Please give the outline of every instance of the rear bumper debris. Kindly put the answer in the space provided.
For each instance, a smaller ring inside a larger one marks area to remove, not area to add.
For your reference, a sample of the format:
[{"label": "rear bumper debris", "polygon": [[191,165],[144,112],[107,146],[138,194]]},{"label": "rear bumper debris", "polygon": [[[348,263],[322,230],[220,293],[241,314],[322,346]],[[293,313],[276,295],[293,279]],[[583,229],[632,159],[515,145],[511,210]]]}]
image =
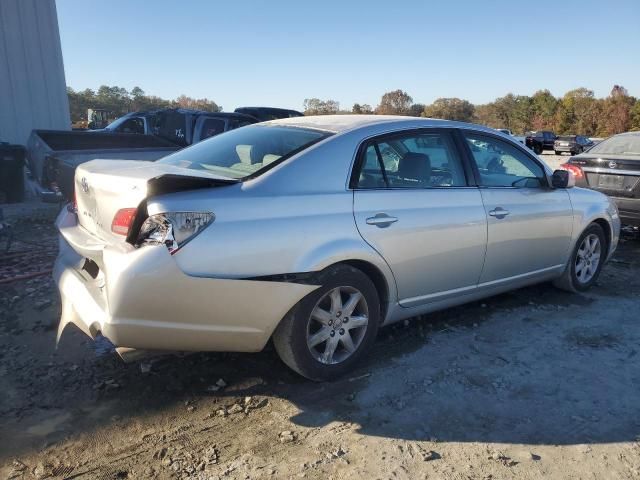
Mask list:
[{"label": "rear bumper debris", "polygon": [[[153,350],[215,351],[258,351],[263,348],[276,326],[293,305],[318,286],[294,283],[195,277],[183,273],[164,246],[150,246],[136,249],[128,244],[106,245],[76,224],[75,214],[63,209],[57,222],[60,233],[60,250],[53,273],[61,295],[62,315],[58,331],[58,339],[68,324],[73,323],[93,339],[99,332],[118,347]],[[93,268],[85,268],[89,259]]]}]

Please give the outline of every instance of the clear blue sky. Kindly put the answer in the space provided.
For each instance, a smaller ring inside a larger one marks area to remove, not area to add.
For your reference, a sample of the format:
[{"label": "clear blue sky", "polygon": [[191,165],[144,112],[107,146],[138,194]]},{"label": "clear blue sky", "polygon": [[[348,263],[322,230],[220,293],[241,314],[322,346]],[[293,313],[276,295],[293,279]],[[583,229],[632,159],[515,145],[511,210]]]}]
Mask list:
[{"label": "clear blue sky", "polygon": [[269,105],[301,109],[305,98],[335,99],[348,110],[354,102],[376,105],[384,92],[400,88],[408,92],[416,102],[431,103],[435,98],[456,96],[481,104],[509,92],[532,95],[537,89],[548,88],[556,97],[582,85],[595,91],[596,96],[607,96],[614,83],[624,85],[632,95],[640,96],[640,0],[605,1],[539,0],[354,1],[350,0],[292,1],[193,0],[105,1],[57,0],[58,12],[67,84],[75,89],[96,88],[102,84],[117,85],[130,89],[137,85],[147,93],[173,99],[181,94],[212,99],[229,111],[241,105]]}]

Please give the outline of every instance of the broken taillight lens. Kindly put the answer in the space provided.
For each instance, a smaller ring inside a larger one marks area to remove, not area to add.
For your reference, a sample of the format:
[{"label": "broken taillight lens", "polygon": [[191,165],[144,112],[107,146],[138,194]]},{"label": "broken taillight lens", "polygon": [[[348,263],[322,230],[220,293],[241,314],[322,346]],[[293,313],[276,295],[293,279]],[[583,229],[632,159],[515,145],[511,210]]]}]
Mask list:
[{"label": "broken taillight lens", "polygon": [[215,217],[213,213],[209,212],[173,212],[167,213],[152,215],[147,218],[140,229],[136,243],[137,247],[149,245],[165,245],[172,254],[193,238],[214,221]]},{"label": "broken taillight lens", "polygon": [[126,236],[135,217],[137,210],[136,208],[125,208],[117,211],[112,221],[111,228],[112,232],[116,234]]},{"label": "broken taillight lens", "polygon": [[584,174],[583,169],[578,166],[573,164],[567,163],[565,163],[561,165],[560,164],[559,168],[573,173],[576,179],[580,179],[584,178]]}]

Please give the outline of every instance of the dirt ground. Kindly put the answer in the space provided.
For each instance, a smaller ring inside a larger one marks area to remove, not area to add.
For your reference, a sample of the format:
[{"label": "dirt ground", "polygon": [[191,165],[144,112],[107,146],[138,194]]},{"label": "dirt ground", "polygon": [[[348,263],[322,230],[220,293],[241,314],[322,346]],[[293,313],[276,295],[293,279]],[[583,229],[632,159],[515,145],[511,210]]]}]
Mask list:
[{"label": "dirt ground", "polygon": [[11,219],[16,240],[7,254],[0,237],[0,281],[28,271],[36,277],[0,284],[0,478],[139,479],[359,478],[386,479],[640,478],[640,239],[624,237],[614,259],[605,268],[596,288],[584,295],[572,295],[543,284],[419,318],[383,330],[369,358],[348,379],[322,384],[307,382],[285,368],[271,347],[259,354],[214,354],[170,355],[124,364],[105,340],[93,342],[78,331],[67,329],[57,350],[54,345],[60,305],[48,272],[55,253],[54,209],[44,209]]}]

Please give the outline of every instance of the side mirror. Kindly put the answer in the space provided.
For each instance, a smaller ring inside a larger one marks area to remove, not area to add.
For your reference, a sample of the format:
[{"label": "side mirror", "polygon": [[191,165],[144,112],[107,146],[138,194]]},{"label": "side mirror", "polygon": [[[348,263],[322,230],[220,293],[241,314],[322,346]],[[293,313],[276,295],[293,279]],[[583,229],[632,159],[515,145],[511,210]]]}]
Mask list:
[{"label": "side mirror", "polygon": [[560,169],[559,170],[555,170],[552,176],[552,184],[553,188],[571,188],[575,186],[575,177],[573,173],[569,171]]}]

